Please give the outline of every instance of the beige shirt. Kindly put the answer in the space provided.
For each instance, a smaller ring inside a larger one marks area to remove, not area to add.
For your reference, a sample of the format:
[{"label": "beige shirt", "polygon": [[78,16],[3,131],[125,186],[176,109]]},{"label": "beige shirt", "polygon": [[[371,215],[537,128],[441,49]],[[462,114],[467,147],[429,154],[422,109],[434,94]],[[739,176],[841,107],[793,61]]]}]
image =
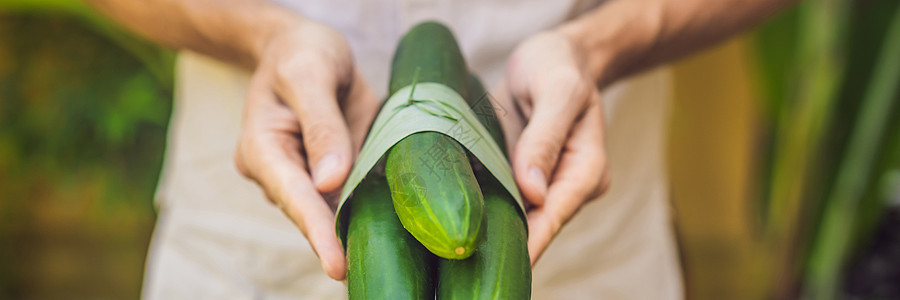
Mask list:
[{"label": "beige shirt", "polygon": [[[232,160],[240,128],[244,99],[249,77],[248,73],[195,53],[181,53],[177,66],[176,92],[163,175],[156,197],[160,212],[148,259],[143,296],[152,299],[345,299],[346,286],[327,277],[303,236],[277,208],[268,203],[259,187],[239,175]],[[667,71],[657,70],[617,84],[604,91],[608,152],[613,183],[607,194],[585,206],[563,230],[544,255],[534,271],[533,299],[682,299],[680,272],[672,229],[663,157],[665,120],[669,91]],[[280,0],[283,4],[314,20],[330,25],[346,35],[361,71],[376,91],[386,92],[391,55],[403,32],[422,20],[438,20],[453,29],[470,67],[492,87],[501,80],[507,56],[519,42],[539,31],[549,29],[599,4],[594,1],[540,1],[346,0]]]}]

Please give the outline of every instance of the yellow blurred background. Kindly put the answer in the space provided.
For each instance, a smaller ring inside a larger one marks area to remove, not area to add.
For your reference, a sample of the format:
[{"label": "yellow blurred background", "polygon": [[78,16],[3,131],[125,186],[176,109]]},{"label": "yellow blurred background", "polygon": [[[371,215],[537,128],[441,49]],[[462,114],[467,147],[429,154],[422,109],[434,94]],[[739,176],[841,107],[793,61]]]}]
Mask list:
[{"label": "yellow blurred background", "polygon": [[758,244],[753,238],[753,217],[751,212],[752,178],[755,163],[754,146],[759,116],[759,96],[755,87],[750,40],[746,35],[728,41],[720,45],[674,64],[673,86],[675,95],[670,122],[668,158],[672,197],[677,229],[681,243],[687,292],[694,299],[725,299],[740,295],[750,298],[761,298],[759,282],[750,279],[753,273],[759,274],[761,265],[755,262],[762,254]]},{"label": "yellow blurred background", "polygon": [[[871,87],[870,81],[900,85],[892,68],[900,68],[898,59],[882,54],[893,42],[889,25],[898,1],[851,2],[811,1],[780,15],[765,26],[674,63],[672,80],[675,98],[670,119],[668,158],[676,223],[688,295],[692,299],[832,298],[855,294],[841,282],[850,271],[879,280],[859,266],[880,242],[900,240],[895,236],[883,237],[879,230],[892,207],[881,200],[897,196],[881,190],[899,190],[896,180],[888,182],[900,169],[900,140],[896,89]],[[172,54],[113,26],[74,1],[5,0],[0,6],[0,298],[56,299],[61,298],[134,298],[139,296],[144,260],[155,217],[151,200],[161,164],[171,98]],[[864,192],[855,196],[857,206],[846,206],[847,197],[834,196],[844,171],[861,169]],[[857,128],[879,128],[874,146],[858,146]],[[868,117],[866,105],[881,100],[890,111],[885,118]],[[876,160],[862,167],[848,162],[849,153],[870,153]],[[852,230],[852,236],[841,235],[827,229],[835,220]],[[826,217],[836,207],[860,212],[841,219]],[[837,34],[830,39],[803,35],[812,28]],[[894,253],[878,266],[898,267],[898,254]],[[825,8],[839,2],[853,8],[841,13]],[[863,127],[861,120],[883,120],[880,124]],[[823,20],[848,20],[828,25],[817,23]],[[873,36],[863,40],[853,32],[865,32]],[[799,136],[805,143],[787,143]]]}]

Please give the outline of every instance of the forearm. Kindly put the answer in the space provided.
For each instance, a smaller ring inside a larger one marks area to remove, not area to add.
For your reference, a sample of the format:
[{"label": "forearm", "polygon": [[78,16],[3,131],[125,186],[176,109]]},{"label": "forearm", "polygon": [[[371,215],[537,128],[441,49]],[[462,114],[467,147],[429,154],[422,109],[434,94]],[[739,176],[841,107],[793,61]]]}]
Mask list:
[{"label": "forearm", "polygon": [[84,0],[97,9],[120,23],[146,37],[168,46],[188,49],[248,68],[255,67],[263,47],[270,36],[285,26],[294,26],[303,22],[303,18],[267,1],[257,0]]},{"label": "forearm", "polygon": [[591,74],[602,87],[620,78],[695,51],[748,28],[766,18],[793,1],[789,0],[613,0],[562,26],[558,30],[581,46],[587,59]]}]

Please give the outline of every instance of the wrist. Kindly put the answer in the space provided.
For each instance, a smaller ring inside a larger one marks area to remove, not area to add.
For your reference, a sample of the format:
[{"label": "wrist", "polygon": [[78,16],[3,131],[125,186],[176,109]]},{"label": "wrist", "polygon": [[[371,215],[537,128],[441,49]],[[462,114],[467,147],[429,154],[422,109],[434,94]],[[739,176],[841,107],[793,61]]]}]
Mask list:
[{"label": "wrist", "polygon": [[603,85],[611,78],[610,63],[615,55],[614,47],[605,39],[599,37],[582,22],[576,20],[564,24],[554,30],[557,33],[569,40],[580,56],[583,60],[586,70],[593,80],[599,85]]},{"label": "wrist", "polygon": [[586,53],[587,60],[586,64],[601,88],[622,77],[626,76],[645,60],[647,50],[657,44],[664,29],[661,4],[656,1],[612,1],[560,26],[557,30],[568,37]]},{"label": "wrist", "polygon": [[305,26],[309,21],[298,15],[274,5],[269,7],[260,15],[258,24],[248,38],[248,53],[254,67],[259,63],[266,52],[267,47],[280,35],[289,30],[295,30],[300,27]]}]

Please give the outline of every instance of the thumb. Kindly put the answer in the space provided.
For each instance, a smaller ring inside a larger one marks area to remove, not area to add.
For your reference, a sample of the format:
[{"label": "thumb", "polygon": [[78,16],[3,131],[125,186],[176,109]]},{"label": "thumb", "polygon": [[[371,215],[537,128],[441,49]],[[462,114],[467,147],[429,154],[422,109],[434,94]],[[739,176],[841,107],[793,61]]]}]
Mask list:
[{"label": "thumb", "polygon": [[575,84],[555,84],[550,88],[534,94],[533,101],[533,111],[517,143],[512,162],[516,180],[524,196],[532,203],[539,206],[543,205],[547,193],[548,187],[559,158],[573,125],[584,110],[590,90]]}]

